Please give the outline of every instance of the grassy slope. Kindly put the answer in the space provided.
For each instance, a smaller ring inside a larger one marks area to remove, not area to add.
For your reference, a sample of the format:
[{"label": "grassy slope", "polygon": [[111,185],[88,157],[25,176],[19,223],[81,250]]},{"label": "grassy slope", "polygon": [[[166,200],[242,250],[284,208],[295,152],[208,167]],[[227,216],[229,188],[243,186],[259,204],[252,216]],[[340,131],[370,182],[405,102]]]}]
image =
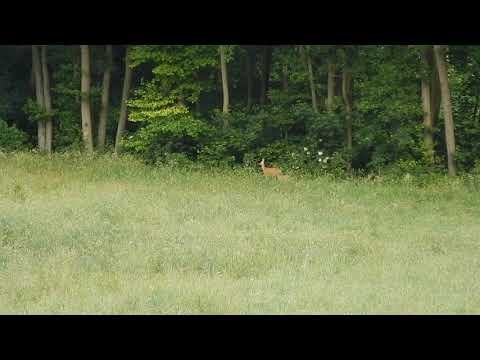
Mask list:
[{"label": "grassy slope", "polygon": [[280,183],[254,175],[232,173],[181,172],[163,169],[149,169],[133,161],[115,161],[111,159],[83,160],[56,157],[50,161],[29,154],[0,157],[0,313],[220,313],[224,314],[331,313],[480,313],[480,196],[478,190],[459,180],[442,180],[423,188],[408,184],[386,184],[356,181],[334,181],[326,179],[301,179]]}]

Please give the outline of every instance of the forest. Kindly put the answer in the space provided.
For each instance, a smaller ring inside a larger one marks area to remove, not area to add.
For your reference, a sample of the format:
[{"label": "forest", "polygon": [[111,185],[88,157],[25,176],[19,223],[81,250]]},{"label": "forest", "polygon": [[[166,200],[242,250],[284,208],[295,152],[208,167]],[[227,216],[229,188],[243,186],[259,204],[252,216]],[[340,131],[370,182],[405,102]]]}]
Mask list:
[{"label": "forest", "polygon": [[479,91],[480,52],[478,46],[414,45],[157,45],[84,45],[76,46],[50,45],[14,46],[0,47],[1,74],[0,89],[0,149],[5,152],[28,149],[46,153],[70,151],[129,153],[151,164],[174,163],[180,166],[209,166],[220,167],[255,166],[263,158],[293,173],[332,174],[336,176],[374,174],[427,174],[448,172],[451,176],[476,170],[480,150]]},{"label": "forest", "polygon": [[0,314],[480,314],[480,124],[480,45],[4,45],[0,47]]}]

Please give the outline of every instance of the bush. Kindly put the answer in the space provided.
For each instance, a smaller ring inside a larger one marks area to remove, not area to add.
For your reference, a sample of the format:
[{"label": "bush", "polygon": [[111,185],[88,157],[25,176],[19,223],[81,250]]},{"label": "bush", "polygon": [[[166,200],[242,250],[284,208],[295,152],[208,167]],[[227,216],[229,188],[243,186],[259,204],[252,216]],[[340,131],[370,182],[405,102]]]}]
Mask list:
[{"label": "bush", "polygon": [[204,146],[200,149],[198,155],[197,160],[202,163],[209,166],[218,167],[231,167],[235,164],[236,160],[235,156],[232,153],[231,148],[227,142],[223,140],[218,140]]},{"label": "bush", "polygon": [[28,138],[26,133],[18,129],[14,126],[9,126],[4,120],[0,119],[0,150],[5,151],[16,151],[21,150],[26,148],[26,143]]},{"label": "bush", "polygon": [[122,142],[122,146],[126,151],[140,156],[149,163],[165,162],[169,154],[183,154],[191,160],[195,159],[199,151],[202,138],[210,131],[210,127],[201,120],[194,118],[191,114],[185,113],[180,113],[149,122],[134,134],[125,138]]}]

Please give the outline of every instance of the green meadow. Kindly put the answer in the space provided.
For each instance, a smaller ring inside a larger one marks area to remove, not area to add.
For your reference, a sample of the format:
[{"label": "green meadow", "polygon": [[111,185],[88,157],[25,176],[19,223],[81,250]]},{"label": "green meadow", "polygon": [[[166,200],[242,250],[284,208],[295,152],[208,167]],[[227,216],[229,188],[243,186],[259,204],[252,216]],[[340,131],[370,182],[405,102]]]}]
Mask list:
[{"label": "green meadow", "polygon": [[380,178],[343,180],[329,178],[295,177],[283,182],[262,177],[260,171],[234,170],[214,171],[148,167],[132,159],[107,156],[82,157],[71,154],[55,155],[51,158],[25,153],[0,156],[0,314],[480,314],[480,179],[472,177],[451,179],[440,177],[426,183],[409,180],[387,181]]}]

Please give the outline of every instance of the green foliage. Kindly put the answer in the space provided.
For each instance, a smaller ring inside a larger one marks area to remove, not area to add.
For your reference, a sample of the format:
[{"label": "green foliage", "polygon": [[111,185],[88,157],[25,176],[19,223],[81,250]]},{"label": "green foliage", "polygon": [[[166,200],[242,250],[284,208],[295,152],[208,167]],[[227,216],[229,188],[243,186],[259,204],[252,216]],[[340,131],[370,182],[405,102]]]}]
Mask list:
[{"label": "green foliage", "polygon": [[[476,74],[469,71],[461,72],[451,67],[449,74],[452,86],[452,98],[455,126],[457,149],[457,160],[461,168],[466,169],[472,168],[480,156],[480,128],[480,80]],[[439,135],[443,138],[444,134]]]},{"label": "green foliage", "polygon": [[26,103],[23,108],[23,110],[27,116],[28,120],[34,123],[36,123],[39,121],[46,121],[52,119],[56,116],[56,112],[54,111],[47,111],[42,107],[40,107],[37,103],[37,102],[32,99],[28,99]]},{"label": "green foliage", "polygon": [[127,137],[122,143],[125,150],[143,157],[149,162],[153,163],[164,160],[172,153],[184,154],[190,158],[195,158],[198,151],[200,140],[210,129],[207,124],[180,109],[178,113],[174,112],[163,112],[157,117],[148,119],[146,125],[142,127],[135,133]]},{"label": "green foliage", "polygon": [[234,155],[232,153],[230,144],[224,140],[216,140],[201,147],[200,151],[199,149],[197,160],[201,163],[211,167],[232,167],[235,163],[236,160]]},{"label": "green foliage", "polygon": [[52,96],[53,106],[56,111],[56,126],[53,140],[55,149],[60,150],[68,148],[80,149],[82,147],[81,124],[80,101],[80,86],[81,76],[79,64],[72,61],[67,58],[65,63],[61,63],[52,73],[52,81],[53,85],[52,92]]},{"label": "green foliage", "polygon": [[[431,75],[423,60],[423,51],[432,45],[405,46],[393,45],[272,45],[267,104],[259,105],[265,68],[265,46],[261,45],[134,45],[128,52],[134,73],[124,149],[152,162],[165,161],[170,156],[186,157],[191,161],[212,167],[232,167],[248,164],[256,165],[261,157],[286,169],[308,173],[330,173],[339,176],[356,173],[436,173],[446,168],[446,149],[442,111],[434,130],[435,157],[432,164],[425,147],[420,83]],[[54,151],[81,148],[80,79],[81,81],[79,46],[51,46],[48,51],[54,113],[47,114],[31,99],[34,92],[31,81],[31,48],[13,46],[3,47],[0,59],[0,117],[8,119],[35,139],[36,121],[54,118]],[[449,46],[448,61],[456,134],[458,167],[461,172],[473,169],[480,156],[480,51],[477,46]],[[107,144],[114,141],[121,99],[125,50],[114,45],[110,106],[107,131]],[[93,133],[96,138],[105,50],[104,46],[92,46],[92,97]],[[220,72],[220,46],[227,56],[231,110],[229,114],[222,114],[222,86]],[[342,72],[347,69],[353,76],[353,113],[346,115],[342,91]],[[336,88],[333,111],[326,111],[327,67],[332,61],[336,66]],[[319,112],[312,110],[311,92],[305,53],[311,60]],[[353,134],[352,150],[347,151],[346,129],[351,119]],[[322,152],[330,158],[328,163],[319,162],[313,154]],[[247,109],[247,90],[249,83],[253,105]],[[247,69],[253,70],[252,77],[247,79]],[[308,147],[311,159],[304,151]]]},{"label": "green foliage", "polygon": [[0,151],[16,151],[21,150],[26,148],[26,143],[28,139],[27,134],[13,126],[9,126],[4,120],[0,119]]},{"label": "green foliage", "polygon": [[198,100],[201,92],[209,88],[209,83],[208,79],[202,81],[199,77],[201,73],[204,69],[212,68],[218,64],[219,60],[217,46],[193,45],[143,45],[132,47],[130,54],[132,67],[137,67],[143,64],[150,64],[152,68],[151,72],[154,78],[152,82],[160,95],[175,99],[182,99],[189,102],[194,103]]}]

